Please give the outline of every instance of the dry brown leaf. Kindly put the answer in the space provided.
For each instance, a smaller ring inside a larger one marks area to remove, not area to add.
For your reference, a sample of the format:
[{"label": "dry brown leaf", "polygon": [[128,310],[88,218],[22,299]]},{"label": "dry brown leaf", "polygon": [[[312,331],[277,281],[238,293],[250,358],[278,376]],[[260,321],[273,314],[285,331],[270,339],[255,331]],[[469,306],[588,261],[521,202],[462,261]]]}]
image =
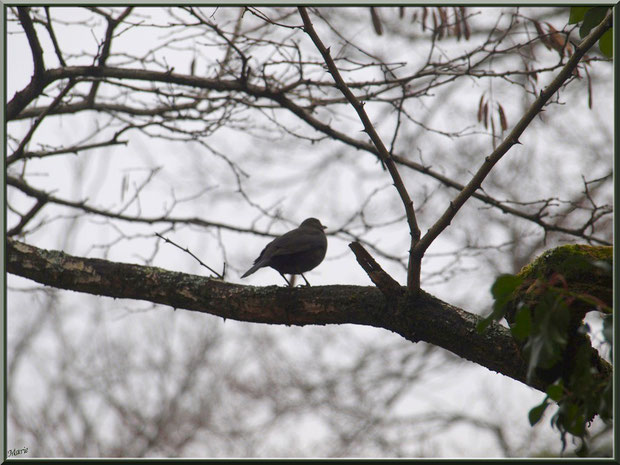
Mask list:
[{"label": "dry brown leaf", "polygon": [[466,8],[464,7],[459,7],[461,11],[461,16],[463,25],[464,35],[466,40],[469,40],[470,36],[470,30],[468,22],[467,24]]},{"label": "dry brown leaf", "polygon": [[438,12],[441,20],[440,25],[441,27],[445,27],[448,23],[447,13],[443,7],[437,7]]},{"label": "dry brown leaf", "polygon": [[371,17],[373,26],[375,31],[377,35],[382,35],[382,26],[380,18],[377,11],[376,11],[375,7],[370,7]]},{"label": "dry brown leaf", "polygon": [[556,30],[552,25],[547,22],[547,26],[550,34],[550,41],[553,48],[561,54],[562,57],[565,54],[570,57],[573,53],[573,47],[568,41],[567,35]]},{"label": "dry brown leaf", "polygon": [[482,121],[483,110],[484,98],[484,94],[482,94],[480,98],[478,110],[477,115],[477,121],[480,122]]},{"label": "dry brown leaf", "polygon": [[501,128],[502,132],[507,130],[508,126],[507,121],[504,110],[501,104],[499,102],[498,104],[498,110]]},{"label": "dry brown leaf", "polygon": [[539,22],[535,20],[531,20],[534,25],[537,32],[538,36],[547,49],[551,50],[551,45],[547,36]]},{"label": "dry brown leaf", "polygon": [[455,19],[454,24],[454,33],[456,36],[458,41],[459,40],[461,39],[461,19],[459,15],[459,10],[457,7],[453,7],[454,15]]}]

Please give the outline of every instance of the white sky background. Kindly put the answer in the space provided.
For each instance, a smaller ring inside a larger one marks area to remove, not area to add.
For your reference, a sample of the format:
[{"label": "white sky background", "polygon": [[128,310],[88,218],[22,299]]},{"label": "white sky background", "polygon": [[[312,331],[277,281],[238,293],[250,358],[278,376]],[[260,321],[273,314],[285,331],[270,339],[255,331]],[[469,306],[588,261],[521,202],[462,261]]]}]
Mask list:
[{"label": "white sky background", "polygon": [[[59,197],[76,199],[88,196],[89,203],[103,207],[121,204],[123,179],[131,186],[139,185],[155,167],[160,169],[139,199],[143,216],[158,216],[170,202],[172,190],[177,199],[191,197],[208,187],[206,195],[176,205],[174,216],[194,216],[244,227],[261,216],[236,194],[234,180],[226,163],[207,153],[201,145],[150,139],[134,131],[124,136],[130,144],[27,163],[30,179],[38,189],[51,190]],[[297,222],[314,215],[333,231],[360,206],[356,199],[366,197],[373,187],[384,187],[365,212],[369,221],[393,220],[403,213],[388,175],[370,155],[341,148],[342,156],[310,192],[300,192],[287,184],[290,175],[312,169],[318,159],[314,153],[339,150],[337,142],[282,144],[267,135],[264,140],[224,129],[209,139],[209,143],[238,162],[250,177],[243,182],[252,200],[266,207],[280,201],[283,216]],[[537,118],[521,139],[522,146],[513,147],[500,164],[509,164],[511,158],[528,157],[536,171],[523,184],[521,201],[560,194],[538,189],[542,181],[555,185],[554,173],[566,183],[567,190],[581,188],[580,164],[590,154],[570,149],[581,133],[611,144],[612,124],[612,82],[610,65],[606,79],[595,86],[594,110],[588,110],[586,100],[571,102],[569,110],[555,105],[547,109],[541,120]],[[528,431],[527,411],[542,399],[543,394],[481,367],[465,362],[437,372],[412,390],[410,402],[402,409],[430,413],[440,405],[448,412],[461,409],[491,416],[501,413],[520,435]],[[160,324],[180,345],[188,328],[214,325],[233,337],[244,324],[200,314],[161,307],[150,309],[149,303],[114,300],[67,292],[62,294],[71,333],[86,340],[82,312],[103,311],[101,327],[107,336],[141,339],[142,332]],[[41,248],[60,249],[72,254],[140,264],[153,253],[152,233],[165,230],[164,225],[118,223],[125,235],[142,235],[146,238],[120,241],[105,255],[98,246],[116,240],[117,231],[96,219],[80,220],[76,234],[64,236],[65,222],[55,221],[26,240]],[[223,258],[228,265],[228,281],[254,285],[281,285],[281,277],[272,269],[263,269],[242,282],[239,278],[269,239],[224,231],[221,238],[228,243],[225,258],[213,234],[192,226],[165,235],[188,248],[215,269],[221,270]],[[460,263],[470,271],[462,270],[448,282],[433,279],[431,273],[449,262],[449,258],[427,258],[423,263],[423,288],[438,297],[473,313],[486,314],[491,301],[489,289],[497,272],[482,260],[472,256]],[[270,328],[283,346],[294,353],[305,336],[319,337],[328,332],[339,342],[339,349],[325,349],[337,364],[346,359],[349,348],[346,339],[393,342],[403,338],[383,330],[346,325],[341,327]],[[370,285],[369,279],[357,264],[345,241],[331,236],[326,261],[306,276],[313,285],[345,284]],[[439,130],[457,131],[473,125],[478,100],[486,84],[472,79],[469,93],[446,94],[441,103],[453,107],[454,121],[437,112],[439,118],[424,122]],[[46,119],[34,140],[52,145],[67,145],[101,128],[84,114]],[[7,95],[9,99],[29,81],[32,71],[31,55],[24,35],[8,36],[7,57]],[[473,430],[456,426],[438,449],[439,456],[497,456],[498,450],[491,440],[481,440]],[[30,298],[13,290],[32,287],[34,282],[8,275],[8,343],[29,321]],[[425,161],[433,159],[435,151],[455,150],[453,163],[463,171],[457,179],[463,183],[476,168],[460,157],[453,140],[438,135],[421,133],[412,157],[420,153]],[[454,219],[448,234],[442,235],[429,250],[429,256],[457,250],[471,231],[459,228],[482,205],[474,199]],[[170,270],[204,274],[204,269],[176,248],[162,244],[152,264]],[[103,32],[100,25],[91,30],[56,30],[65,49],[92,51]],[[406,254],[408,237],[404,221],[401,226],[379,231],[374,237],[400,255]],[[37,403],[37,367],[30,363],[19,378],[20,391]],[[113,49],[148,50],[153,40],[131,31],[119,38]],[[181,73],[188,72],[192,53],[166,51],[161,58]],[[510,126],[517,121],[526,104],[507,93],[503,96]],[[479,245],[500,244],[507,240],[503,231],[484,223]],[[407,187],[416,205],[422,195],[423,175],[407,173]],[[423,234],[446,206],[440,202],[431,202],[420,226]],[[481,150],[481,158],[492,151],[488,138],[472,136],[471,151]],[[345,30],[351,36],[366,34],[369,49],[377,42],[367,22],[357,30]],[[405,271],[397,265],[377,259],[398,281],[405,282]],[[381,124],[381,118],[367,105],[380,133],[389,141],[391,121]],[[557,433],[551,432],[546,419],[536,428],[559,449]],[[45,34],[41,33],[47,66],[58,66]],[[280,157],[291,162],[277,164],[277,170],[263,170],[263,158]],[[424,56],[424,52],[395,46],[384,54],[403,52],[403,61],[413,54]],[[74,213],[57,207],[45,207],[47,218]],[[27,131],[27,123],[11,123],[8,134]],[[438,97],[421,100],[420,113],[438,103]],[[604,175],[609,166],[593,166],[589,179]],[[294,225],[276,224],[269,230],[280,234]],[[542,234],[536,227],[523,222],[524,233]],[[511,177],[505,172],[495,174],[499,183]],[[8,429],[8,448],[25,446],[11,443],[12,431]],[[19,207],[19,195],[9,195],[10,202]],[[257,223],[262,231],[271,226],[263,220]],[[8,227],[13,225],[14,215],[7,213]],[[350,117],[351,129],[362,124]],[[347,169],[353,159],[357,165],[356,171]],[[504,272],[514,272],[506,259]],[[453,41],[441,45],[452,52]],[[89,310],[98,300],[101,309]],[[71,9],[72,14],[83,14],[82,9]],[[298,122],[299,131],[307,131],[302,122]],[[196,70],[201,72],[201,60],[196,61]],[[154,31],[155,37],[162,37],[163,31]],[[324,32],[317,19],[318,34]],[[570,85],[585,86],[583,80]],[[16,25],[8,24],[9,34]],[[136,213],[133,206],[126,213]],[[233,351],[245,348],[229,347]]]}]

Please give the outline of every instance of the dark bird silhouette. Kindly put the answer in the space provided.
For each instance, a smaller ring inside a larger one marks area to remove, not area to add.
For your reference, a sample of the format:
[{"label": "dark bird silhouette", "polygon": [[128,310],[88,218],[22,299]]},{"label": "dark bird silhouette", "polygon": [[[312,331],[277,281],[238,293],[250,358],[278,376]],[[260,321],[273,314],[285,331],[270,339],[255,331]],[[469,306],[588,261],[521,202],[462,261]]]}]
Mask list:
[{"label": "dark bird silhouette", "polygon": [[312,270],[322,262],[325,256],[327,248],[327,239],[324,232],[325,228],[317,218],[308,218],[302,222],[300,226],[276,238],[268,244],[262,251],[252,267],[240,277],[244,278],[252,274],[260,268],[269,266],[278,271],[290,287],[290,283],[283,274],[300,274],[308,286],[310,285],[303,273]]}]

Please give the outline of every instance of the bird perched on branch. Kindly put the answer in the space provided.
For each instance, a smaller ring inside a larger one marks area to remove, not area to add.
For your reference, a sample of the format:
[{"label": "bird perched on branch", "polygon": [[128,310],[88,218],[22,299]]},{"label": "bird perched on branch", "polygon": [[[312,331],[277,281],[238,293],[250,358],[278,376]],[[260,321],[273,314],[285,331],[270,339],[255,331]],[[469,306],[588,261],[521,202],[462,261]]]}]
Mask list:
[{"label": "bird perched on branch", "polygon": [[290,287],[290,283],[283,274],[300,274],[308,286],[310,285],[303,273],[312,270],[322,262],[325,256],[327,248],[327,239],[324,232],[325,228],[317,218],[308,218],[302,222],[300,226],[278,237],[269,243],[262,251],[252,267],[240,277],[244,278],[252,274],[260,268],[269,266],[278,271]]}]

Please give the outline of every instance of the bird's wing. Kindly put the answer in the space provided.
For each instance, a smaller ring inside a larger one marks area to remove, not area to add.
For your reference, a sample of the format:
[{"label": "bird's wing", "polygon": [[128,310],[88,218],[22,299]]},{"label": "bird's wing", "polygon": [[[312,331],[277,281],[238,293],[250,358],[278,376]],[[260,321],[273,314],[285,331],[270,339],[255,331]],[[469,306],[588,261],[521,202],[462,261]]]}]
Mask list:
[{"label": "bird's wing", "polygon": [[321,235],[313,231],[306,231],[297,229],[288,232],[268,244],[263,252],[269,257],[294,254],[314,249],[321,245]]}]

